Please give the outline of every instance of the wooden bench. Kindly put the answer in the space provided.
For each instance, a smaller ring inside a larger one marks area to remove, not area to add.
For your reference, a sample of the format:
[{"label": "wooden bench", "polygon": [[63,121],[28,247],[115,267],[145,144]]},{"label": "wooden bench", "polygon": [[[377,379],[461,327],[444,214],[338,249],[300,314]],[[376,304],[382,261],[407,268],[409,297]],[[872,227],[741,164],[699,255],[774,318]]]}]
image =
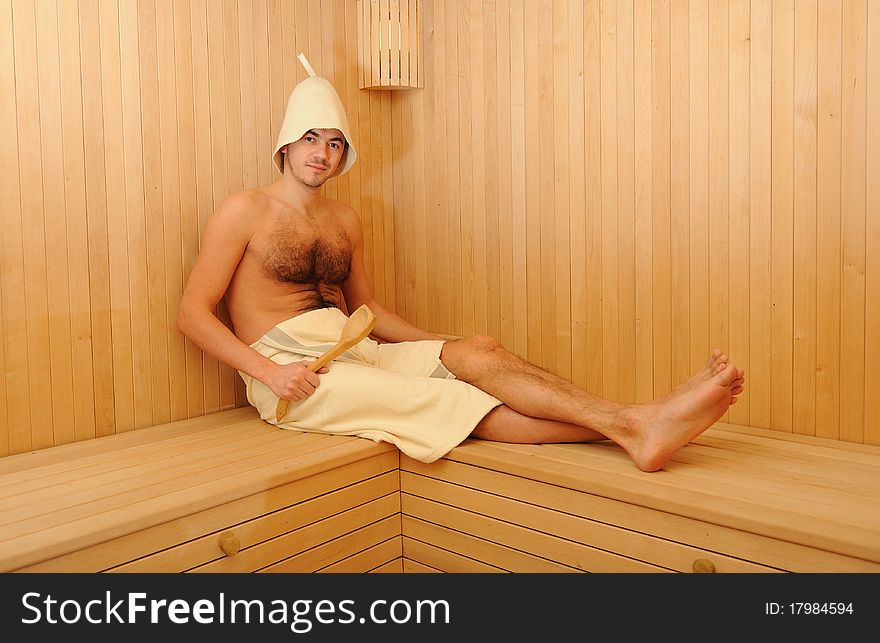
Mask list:
[{"label": "wooden bench", "polygon": [[132,432],[0,459],[0,571],[129,572],[325,571],[446,572],[678,572],[880,571],[880,448],[718,424],[676,455],[663,471],[640,473],[614,444],[514,445],[470,439],[430,466],[400,455],[394,447],[361,439],[280,430],[264,422],[249,407]]},{"label": "wooden bench", "polygon": [[880,448],[739,427],[718,423],[678,453],[662,471],[648,474],[638,471],[619,448],[610,443],[549,445],[513,445],[469,439],[437,463],[427,465],[401,457],[402,526],[404,561],[406,570],[556,572],[693,572],[880,572]]},{"label": "wooden bench", "polygon": [[128,572],[335,571],[401,570],[399,514],[398,451],[389,445],[353,437],[337,437],[280,430],[262,421],[251,407],[0,459],[0,571]]}]

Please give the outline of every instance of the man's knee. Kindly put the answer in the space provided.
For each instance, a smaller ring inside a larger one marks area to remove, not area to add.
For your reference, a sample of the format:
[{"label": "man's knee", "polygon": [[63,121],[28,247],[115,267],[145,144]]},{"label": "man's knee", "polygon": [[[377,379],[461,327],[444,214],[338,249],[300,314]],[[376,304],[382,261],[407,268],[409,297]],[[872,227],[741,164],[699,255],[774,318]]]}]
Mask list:
[{"label": "man's knee", "polygon": [[490,353],[496,351],[501,348],[500,342],[494,337],[486,335],[477,335],[464,340],[476,353]]},{"label": "man's knee", "polygon": [[492,355],[498,351],[503,349],[499,341],[491,336],[479,335],[452,342],[447,342],[441,355],[441,359],[447,367],[457,378],[469,382],[474,382],[482,375],[492,370]]}]

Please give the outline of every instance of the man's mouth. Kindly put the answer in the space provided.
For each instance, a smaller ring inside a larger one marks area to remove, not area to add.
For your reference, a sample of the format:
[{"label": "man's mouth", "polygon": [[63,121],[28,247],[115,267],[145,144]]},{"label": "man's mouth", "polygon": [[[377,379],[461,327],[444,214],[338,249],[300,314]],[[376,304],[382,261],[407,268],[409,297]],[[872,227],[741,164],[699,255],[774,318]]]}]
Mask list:
[{"label": "man's mouth", "polygon": [[327,168],[329,167],[323,165],[311,163],[310,162],[307,166],[313,169],[320,171],[324,171],[330,168]]}]

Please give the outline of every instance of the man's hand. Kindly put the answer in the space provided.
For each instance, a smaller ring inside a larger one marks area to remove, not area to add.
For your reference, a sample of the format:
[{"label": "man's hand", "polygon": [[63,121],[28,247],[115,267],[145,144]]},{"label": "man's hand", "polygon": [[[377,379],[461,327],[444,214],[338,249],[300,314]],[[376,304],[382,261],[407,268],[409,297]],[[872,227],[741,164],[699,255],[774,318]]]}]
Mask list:
[{"label": "man's hand", "polygon": [[308,369],[309,362],[296,362],[286,365],[276,364],[264,382],[278,397],[292,401],[304,400],[313,393],[320,382],[318,375],[329,372],[327,368],[323,367],[314,373]]}]

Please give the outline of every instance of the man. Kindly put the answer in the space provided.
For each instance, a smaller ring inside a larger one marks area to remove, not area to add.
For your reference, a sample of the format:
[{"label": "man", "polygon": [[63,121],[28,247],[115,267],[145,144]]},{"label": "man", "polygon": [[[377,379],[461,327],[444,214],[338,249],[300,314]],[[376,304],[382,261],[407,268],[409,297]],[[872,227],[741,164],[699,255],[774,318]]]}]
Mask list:
[{"label": "man", "polygon": [[[389,441],[414,458],[431,463],[468,437],[520,443],[575,442],[610,439],[622,447],[641,471],[657,471],[681,448],[718,420],[743,390],[744,374],[717,349],[694,376],[662,399],[639,405],[611,402],[594,396],[504,350],[495,339],[481,336],[451,342],[415,327],[376,302],[364,268],[362,228],[357,213],[346,205],[323,197],[321,189],[326,180],[349,169],[356,158],[344,109],[331,83],[314,74],[301,57],[311,75],[292,91],[273,158],[283,174],[272,184],[230,195],[211,217],[179,308],[179,329],[208,353],[238,370],[247,385],[248,398],[266,420],[285,428],[353,435]],[[346,315],[366,303],[377,318],[372,339],[368,338],[316,374],[307,369],[308,363],[337,342]],[[213,311],[224,295],[234,331],[218,320]],[[288,413],[276,423],[275,410],[279,398],[290,400]]]}]

